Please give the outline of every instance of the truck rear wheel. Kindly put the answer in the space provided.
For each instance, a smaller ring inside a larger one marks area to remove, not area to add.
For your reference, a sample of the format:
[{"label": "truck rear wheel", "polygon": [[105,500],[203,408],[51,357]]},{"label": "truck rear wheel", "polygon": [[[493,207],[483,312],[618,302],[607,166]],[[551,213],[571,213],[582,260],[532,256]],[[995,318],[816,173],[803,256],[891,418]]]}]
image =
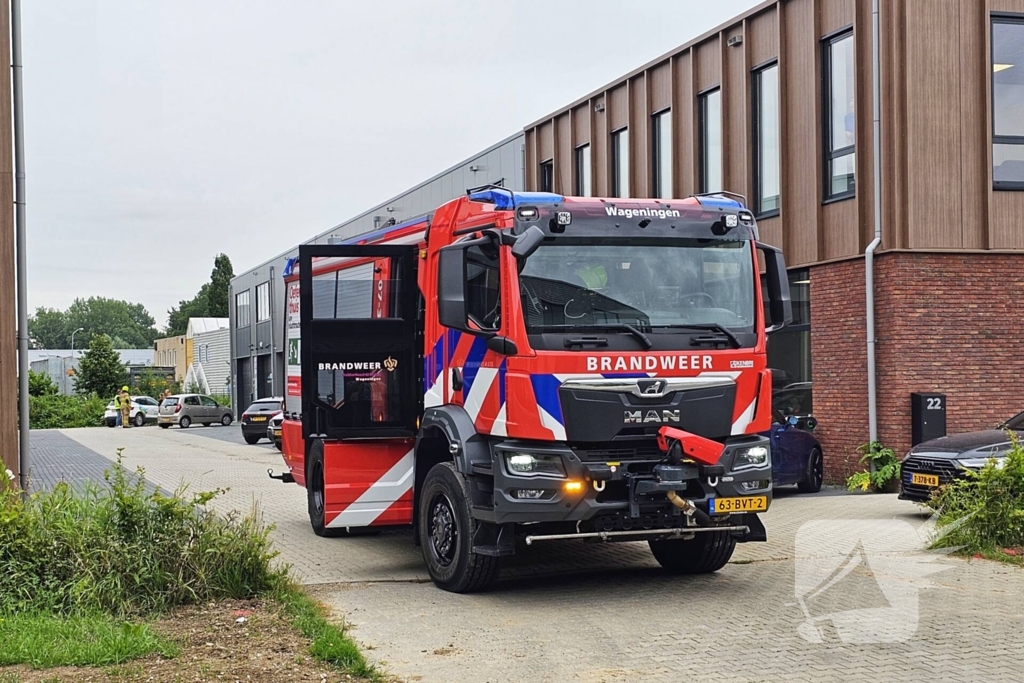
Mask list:
[{"label": "truck rear wheel", "polygon": [[310,447],[307,462],[306,486],[307,494],[308,512],[312,528],[316,535],[326,537],[370,536],[379,534],[381,529],[370,527],[329,527],[325,525],[325,499],[324,458],[324,446],[322,440],[314,440]]},{"label": "truck rear wheel", "polygon": [[655,558],[664,569],[675,574],[701,574],[714,572],[724,567],[731,557],[735,548],[735,540],[729,532],[698,532],[692,540],[650,540],[649,545]]},{"label": "truck rear wheel", "polygon": [[493,586],[500,574],[500,561],[498,557],[480,555],[472,552],[472,543],[476,524],[471,515],[465,478],[456,471],[453,463],[438,463],[427,473],[420,499],[418,531],[424,559],[433,582],[441,589],[457,593],[481,591]]}]

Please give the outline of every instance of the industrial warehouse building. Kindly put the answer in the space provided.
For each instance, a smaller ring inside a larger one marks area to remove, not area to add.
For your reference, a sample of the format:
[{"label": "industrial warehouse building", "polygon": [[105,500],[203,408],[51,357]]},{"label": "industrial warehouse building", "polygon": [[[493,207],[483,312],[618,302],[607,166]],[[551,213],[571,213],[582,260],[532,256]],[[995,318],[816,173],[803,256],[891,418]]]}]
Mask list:
[{"label": "industrial warehouse building", "polygon": [[[777,388],[818,418],[828,478],[837,479],[856,467],[856,447],[869,439],[865,255],[875,236],[871,0],[781,0],[764,4],[528,126],[518,135],[411,191],[311,240],[322,244],[378,227],[392,204],[406,207],[398,221],[422,214],[471,187],[501,178],[508,187],[610,197],[675,197],[725,190],[743,194],[757,216],[762,240],[784,249],[795,302],[796,324],[769,340],[769,358]],[[902,453],[911,443],[911,393],[942,393],[949,433],[990,427],[1024,408],[1024,358],[1018,301],[1024,290],[1024,0],[887,0],[880,3],[881,239],[874,251],[874,276],[878,438]],[[235,279],[232,298],[233,365],[240,408],[257,396],[283,392],[283,290],[279,281],[286,254]],[[473,172],[489,154],[509,160],[491,173]]]}]

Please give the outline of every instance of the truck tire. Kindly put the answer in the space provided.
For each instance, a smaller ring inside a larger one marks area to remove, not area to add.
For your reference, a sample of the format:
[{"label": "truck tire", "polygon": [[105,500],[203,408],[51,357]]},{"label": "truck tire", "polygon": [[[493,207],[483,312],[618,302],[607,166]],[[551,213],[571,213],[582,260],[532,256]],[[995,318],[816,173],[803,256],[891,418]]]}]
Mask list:
[{"label": "truck tire", "polygon": [[674,574],[702,574],[715,572],[725,566],[735,550],[735,540],[729,532],[703,532],[696,534],[692,540],[650,540],[649,545],[655,558],[664,569]]},{"label": "truck tire", "polygon": [[423,486],[418,517],[418,532],[424,559],[433,582],[441,589],[457,593],[465,593],[486,590],[497,581],[500,571],[500,558],[472,553],[472,542],[476,524],[471,515],[466,483],[464,477],[456,471],[453,462],[435,464],[427,474]]},{"label": "truck tire", "polygon": [[798,490],[802,493],[816,493],[820,491],[823,479],[823,460],[821,451],[817,448],[813,448],[809,456],[804,479],[798,483]]},{"label": "truck tire", "polygon": [[367,527],[326,527],[325,521],[324,445],[322,440],[317,439],[312,442],[307,459],[306,487],[307,493],[308,512],[312,528],[316,535],[327,538],[340,537],[371,536],[379,534],[381,530],[377,528]]}]

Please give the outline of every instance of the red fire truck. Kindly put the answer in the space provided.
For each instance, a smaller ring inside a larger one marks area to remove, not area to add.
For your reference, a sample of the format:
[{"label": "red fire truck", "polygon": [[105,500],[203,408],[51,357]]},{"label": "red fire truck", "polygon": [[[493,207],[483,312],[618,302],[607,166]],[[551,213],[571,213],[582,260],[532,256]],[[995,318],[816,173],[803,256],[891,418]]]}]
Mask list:
[{"label": "red fire truck", "polygon": [[[433,582],[445,590],[464,592],[488,588],[498,577],[501,557],[515,553],[517,538],[529,545],[557,538],[604,542],[646,540],[660,565],[676,573],[706,573],[724,567],[737,543],[767,539],[757,514],[768,509],[772,495],[769,441],[771,377],[766,365],[766,334],[789,323],[792,316],[784,261],[780,250],[760,243],[752,214],[726,194],[671,200],[574,198],[486,186],[441,206],[431,216],[354,238],[346,244],[302,246],[286,270],[288,383],[282,443],[287,472],[277,477],[306,487],[311,527],[320,536],[346,536],[411,525]],[[758,254],[765,260],[764,288],[759,275]]]}]

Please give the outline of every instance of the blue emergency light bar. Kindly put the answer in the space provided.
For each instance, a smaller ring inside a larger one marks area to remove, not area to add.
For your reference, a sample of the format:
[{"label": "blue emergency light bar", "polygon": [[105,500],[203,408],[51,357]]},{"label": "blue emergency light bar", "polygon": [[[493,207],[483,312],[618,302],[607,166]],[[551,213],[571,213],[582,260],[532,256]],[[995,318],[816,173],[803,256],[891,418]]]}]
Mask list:
[{"label": "blue emergency light bar", "polygon": [[469,201],[494,204],[496,210],[512,210],[518,206],[525,204],[555,204],[560,203],[564,200],[563,196],[557,194],[544,192],[514,192],[506,188],[493,186],[475,190],[468,191]]}]

